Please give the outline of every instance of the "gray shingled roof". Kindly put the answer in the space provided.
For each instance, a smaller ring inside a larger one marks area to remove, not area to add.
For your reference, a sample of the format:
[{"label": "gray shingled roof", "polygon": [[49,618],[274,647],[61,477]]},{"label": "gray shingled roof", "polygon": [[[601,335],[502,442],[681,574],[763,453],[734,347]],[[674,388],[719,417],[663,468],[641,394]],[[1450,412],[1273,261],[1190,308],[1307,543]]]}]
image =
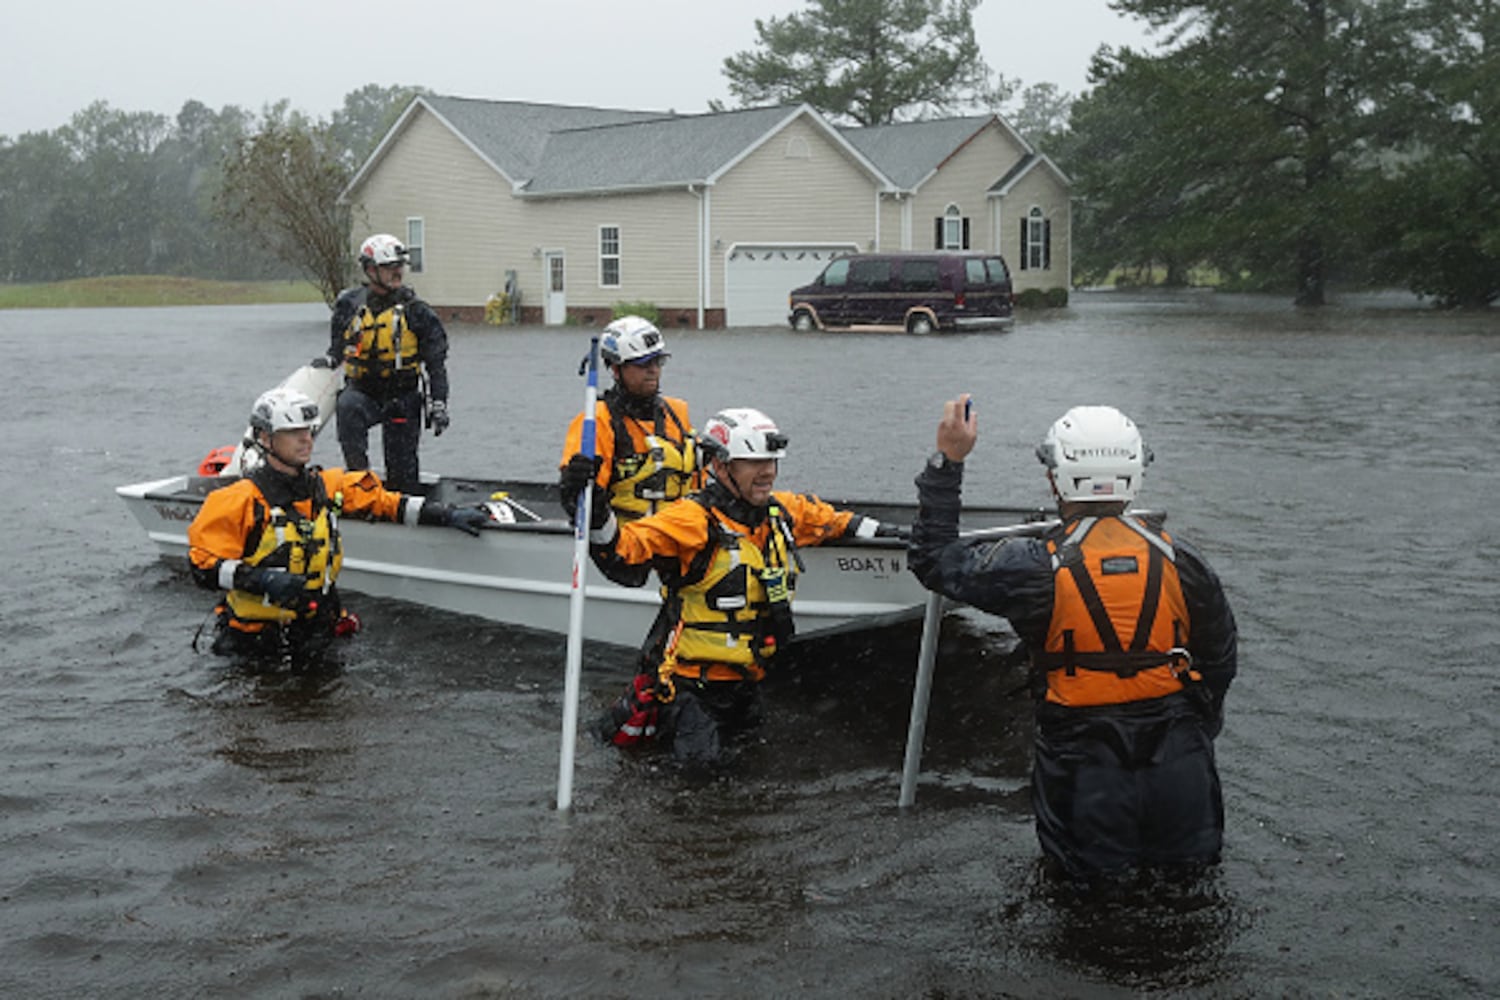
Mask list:
[{"label": "gray shingled roof", "polygon": [[988,190],[992,192],[1003,192],[1008,185],[1021,176],[1040,158],[1034,153],[1029,153],[1024,156],[994,184]]},{"label": "gray shingled roof", "polygon": [[551,133],[564,129],[654,120],[669,116],[667,112],[634,111],[428,95],[420,98],[448,122],[514,182],[522,182],[534,176]]},{"label": "gray shingled roof", "polygon": [[911,190],[927,177],[950,155],[992,120],[992,115],[975,116],[864,127],[844,127],[839,130],[846,140],[877,166],[901,189]]},{"label": "gray shingled roof", "polygon": [[[526,193],[538,196],[676,186],[707,181],[747,152],[796,111],[797,107],[781,106],[692,115],[428,95],[420,98]],[[848,144],[898,187],[911,190],[927,178],[948,157],[993,120],[992,114],[838,130]]]},{"label": "gray shingled roof", "polygon": [[681,185],[704,182],[746,152],[798,110],[793,107],[770,107],[650,120],[621,125],[604,125],[555,131],[547,141],[536,170],[524,192],[536,195]]}]

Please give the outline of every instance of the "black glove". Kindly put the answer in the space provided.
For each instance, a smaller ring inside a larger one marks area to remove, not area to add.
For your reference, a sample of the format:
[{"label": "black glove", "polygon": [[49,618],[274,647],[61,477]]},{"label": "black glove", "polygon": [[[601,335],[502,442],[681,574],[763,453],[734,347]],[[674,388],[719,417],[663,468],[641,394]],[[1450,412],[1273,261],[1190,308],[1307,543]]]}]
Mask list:
[{"label": "black glove", "polygon": [[439,502],[426,500],[418,512],[418,525],[456,527],[473,536],[478,536],[481,524],[490,519],[488,512],[478,507],[451,507]]},{"label": "black glove", "polygon": [[563,507],[571,520],[575,515],[579,497],[584,489],[595,482],[598,472],[602,465],[602,459],[597,456],[591,459],[579,453],[572,456],[560,471],[559,486],[559,497]]},{"label": "black glove", "polygon": [[295,575],[284,569],[242,566],[237,569],[235,583],[238,588],[253,593],[262,594],[278,605],[291,605],[306,594],[305,578]]},{"label": "black glove", "polygon": [[481,526],[492,520],[489,511],[482,507],[456,507],[449,510],[449,525],[476,537],[480,534]]},{"label": "black glove", "polygon": [[911,530],[909,526],[888,522],[879,522],[875,532],[875,537],[888,537],[906,540],[911,538]]},{"label": "black glove", "polygon": [[435,437],[440,436],[451,425],[451,418],[448,411],[448,403],[443,400],[432,400],[429,407],[429,419]]},{"label": "black glove", "polygon": [[327,355],[321,355],[311,360],[310,366],[317,369],[331,369],[337,367],[337,363],[335,359]]},{"label": "black glove", "polygon": [[[603,528],[611,515],[610,503],[608,495],[604,490],[595,483],[589,487],[591,496],[590,519],[589,529],[597,530]],[[563,504],[568,511],[569,521],[576,520],[578,496],[574,496],[571,501]]]}]

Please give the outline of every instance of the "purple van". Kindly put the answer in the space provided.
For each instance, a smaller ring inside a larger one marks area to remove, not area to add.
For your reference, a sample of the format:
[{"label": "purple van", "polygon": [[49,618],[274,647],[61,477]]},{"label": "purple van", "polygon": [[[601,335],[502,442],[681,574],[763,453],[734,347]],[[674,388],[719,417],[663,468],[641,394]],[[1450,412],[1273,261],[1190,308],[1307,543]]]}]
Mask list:
[{"label": "purple van", "polygon": [[924,335],[935,330],[949,331],[1008,327],[1013,321],[1013,294],[1009,270],[999,253],[949,252],[855,254],[833,259],[814,282],[789,292],[789,321],[795,330],[846,328],[901,330]]}]

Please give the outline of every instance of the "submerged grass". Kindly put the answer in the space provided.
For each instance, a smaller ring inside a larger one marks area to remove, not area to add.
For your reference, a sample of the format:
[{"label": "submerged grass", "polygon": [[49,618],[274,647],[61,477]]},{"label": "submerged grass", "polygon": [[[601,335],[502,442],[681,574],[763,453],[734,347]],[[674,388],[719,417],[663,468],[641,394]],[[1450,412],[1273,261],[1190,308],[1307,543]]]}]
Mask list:
[{"label": "submerged grass", "polygon": [[310,282],[295,280],[246,282],[222,281],[170,276],[128,275],[75,279],[57,282],[30,284],[0,284],[0,308],[66,308],[303,303],[323,301],[320,292]]}]

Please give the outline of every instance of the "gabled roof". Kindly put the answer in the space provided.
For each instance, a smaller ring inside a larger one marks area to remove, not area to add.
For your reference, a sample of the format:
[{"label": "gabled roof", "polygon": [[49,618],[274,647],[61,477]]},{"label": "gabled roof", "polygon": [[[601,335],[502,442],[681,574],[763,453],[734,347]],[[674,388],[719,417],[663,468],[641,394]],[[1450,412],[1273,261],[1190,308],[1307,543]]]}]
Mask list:
[{"label": "gabled roof", "polygon": [[346,187],[345,198],[371,172],[417,113],[431,113],[523,197],[558,197],[711,184],[793,121],[803,117],[887,191],[914,191],[987,127],[997,127],[1027,151],[1021,162],[988,190],[1000,194],[1040,158],[1067,184],[1067,178],[1047,158],[1036,153],[1002,118],[993,114],[860,128],[835,128],[810,105],[765,107],[701,114],[683,114],[425,95],[414,99]]},{"label": "gabled roof", "polygon": [[435,95],[416,96],[363,164],[342,193],[346,197],[377,164],[414,115],[424,110],[438,118],[462,141],[512,185],[521,183],[533,176],[550,134],[558,129],[573,128],[659,119],[671,113],[486,100]]},{"label": "gabled roof", "polygon": [[797,117],[806,116],[828,132],[830,138],[883,184],[887,179],[807,105],[791,107],[775,106],[555,131],[548,139],[535,172],[519,193],[526,195],[558,195],[669,187],[711,183]]},{"label": "gabled roof", "polygon": [[921,121],[878,126],[840,128],[847,140],[879,166],[900,189],[908,191],[916,190],[939,169],[944,162],[991,124],[1001,129],[1030,154],[1033,148],[998,115],[984,115]]},{"label": "gabled roof", "polygon": [[1009,171],[987,190],[988,194],[994,196],[1004,196],[1025,176],[1039,167],[1050,169],[1065,186],[1071,185],[1071,179],[1045,154],[1031,152],[1018,161]]}]

